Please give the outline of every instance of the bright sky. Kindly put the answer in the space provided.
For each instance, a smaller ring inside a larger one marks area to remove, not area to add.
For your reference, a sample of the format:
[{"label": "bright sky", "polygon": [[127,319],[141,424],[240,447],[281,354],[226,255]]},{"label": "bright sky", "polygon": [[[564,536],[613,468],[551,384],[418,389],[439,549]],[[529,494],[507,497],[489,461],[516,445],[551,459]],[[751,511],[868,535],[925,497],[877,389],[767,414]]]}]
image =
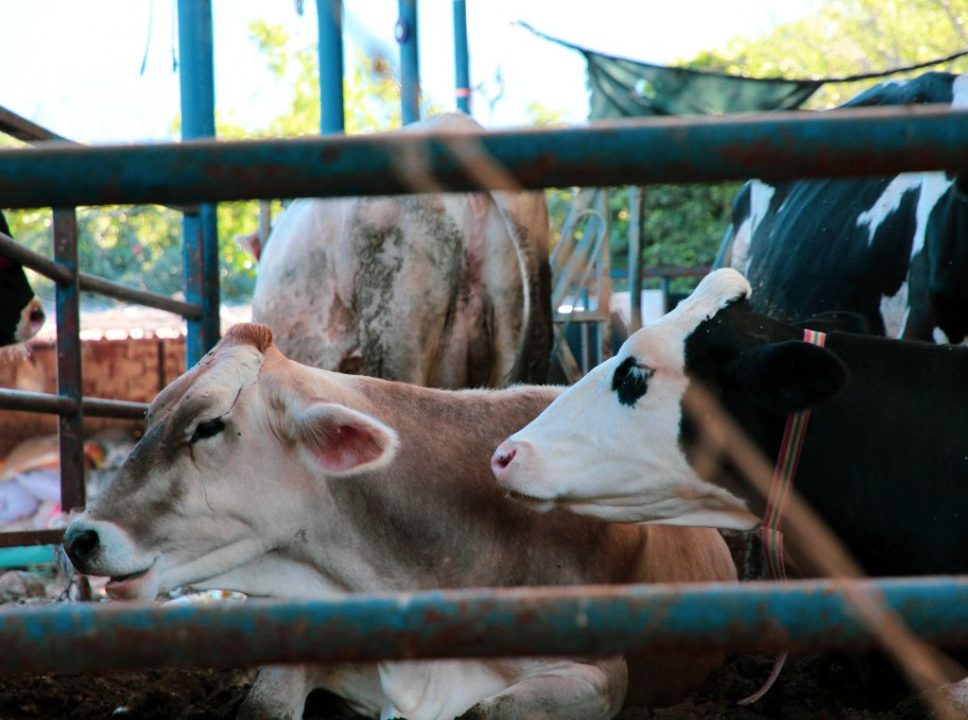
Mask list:
[{"label": "bright sky", "polygon": [[[122,142],[172,139],[172,123],[179,113],[178,78],[171,68],[178,49],[174,0],[0,0],[0,44],[5,58],[0,63],[0,104],[64,136],[83,142]],[[718,47],[735,35],[759,35],[816,7],[819,0],[520,0],[467,0],[472,86],[483,82],[483,94],[475,92],[473,110],[476,119],[491,127],[526,123],[526,106],[533,101],[563,113],[567,122],[583,122],[587,112],[584,65],[580,55],[538,38],[511,23],[520,19],[547,33],[593,49],[654,63],[674,63],[701,50]],[[277,87],[248,36],[248,25],[258,19],[285,26],[301,48],[316,42],[315,0],[304,0],[304,15],[297,15],[295,0],[213,0],[216,104],[219,115],[251,128],[267,124],[283,107],[289,88]],[[453,107],[454,72],[451,0],[418,0],[420,68],[424,93],[443,107]],[[359,50],[379,51],[395,64],[399,53],[392,36],[398,8],[397,0],[344,0],[347,68]],[[497,71],[503,76],[503,94],[491,111],[487,99],[498,93]]]}]

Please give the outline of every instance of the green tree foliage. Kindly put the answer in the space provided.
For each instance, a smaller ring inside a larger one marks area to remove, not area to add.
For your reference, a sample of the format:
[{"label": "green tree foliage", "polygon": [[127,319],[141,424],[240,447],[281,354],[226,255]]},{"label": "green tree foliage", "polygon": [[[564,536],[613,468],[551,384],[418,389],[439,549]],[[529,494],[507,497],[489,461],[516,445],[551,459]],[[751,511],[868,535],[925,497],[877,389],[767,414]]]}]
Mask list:
[{"label": "green tree foliage", "polygon": [[[826,0],[815,14],[778,27],[766,37],[737,37],[721,49],[702,53],[687,64],[757,77],[778,76],[794,78],[825,78],[883,71],[933,60],[968,48],[968,0]],[[874,81],[827,84],[810,99],[807,108],[825,108],[840,104],[871,85]],[[968,58],[960,59],[934,69],[968,73]],[[915,75],[927,70],[895,75],[892,80]]]},{"label": "green tree foliage", "polygon": [[[646,268],[676,268],[709,266],[718,250],[721,239],[730,220],[732,200],[739,187],[737,183],[693,185],[655,185],[644,188],[643,263]],[[629,211],[626,188],[612,190],[609,201],[613,268],[625,272],[628,266]]]}]

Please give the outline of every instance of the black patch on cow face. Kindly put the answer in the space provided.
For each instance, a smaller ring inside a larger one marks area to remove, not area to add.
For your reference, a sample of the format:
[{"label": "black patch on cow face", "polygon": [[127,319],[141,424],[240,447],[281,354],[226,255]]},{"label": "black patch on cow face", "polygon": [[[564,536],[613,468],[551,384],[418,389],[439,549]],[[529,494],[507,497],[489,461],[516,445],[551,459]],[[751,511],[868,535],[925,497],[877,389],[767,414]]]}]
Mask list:
[{"label": "black patch on cow face", "polygon": [[612,383],[612,390],[616,392],[620,403],[629,407],[633,407],[638,399],[646,394],[648,387],[648,381],[654,372],[652,369],[638,362],[634,356],[628,356],[615,370]]}]

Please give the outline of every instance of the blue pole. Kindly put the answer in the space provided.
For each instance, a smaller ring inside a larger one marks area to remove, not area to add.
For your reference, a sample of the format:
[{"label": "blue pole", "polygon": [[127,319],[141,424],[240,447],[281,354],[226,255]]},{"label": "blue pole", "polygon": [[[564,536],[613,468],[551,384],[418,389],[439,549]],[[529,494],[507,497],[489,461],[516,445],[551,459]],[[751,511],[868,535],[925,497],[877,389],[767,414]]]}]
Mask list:
[{"label": "blue pole", "polygon": [[471,114],[471,94],[469,74],[469,62],[466,11],[466,0],[453,0],[454,41],[455,45],[455,91],[457,108],[467,114]]},{"label": "blue pole", "polygon": [[343,79],[344,73],[342,27],[342,17],[343,5],[342,0],[317,0],[318,30],[318,54],[321,118],[321,132],[325,134],[340,133],[344,132],[344,108]]},{"label": "blue pole", "polygon": [[[182,125],[182,139],[215,138],[213,42],[211,0],[178,0],[178,15]],[[217,222],[215,204],[202,204],[197,214],[186,213],[183,221],[185,293],[187,302],[202,305],[202,318],[197,321],[189,320],[186,347],[186,362],[190,368],[219,340],[219,283]]]},{"label": "blue pole", "polygon": [[[378,133],[354,136],[109,146],[69,146],[55,144],[23,149],[0,149],[0,196],[5,207],[68,207],[100,204],[213,202],[267,197],[334,197],[415,193],[412,180],[399,172],[399,159],[418,139],[426,144],[426,164],[437,185],[453,192],[501,189],[700,182],[708,182],[756,177],[772,181],[817,177],[853,177],[940,170],[957,173],[968,167],[968,111],[933,107],[897,109],[884,107],[807,113],[777,113],[746,117],[684,119],[650,118],[592,127],[526,129],[419,136],[409,133]],[[465,157],[484,154],[506,173],[468,174]]]},{"label": "blue pole", "polygon": [[400,46],[402,123],[406,125],[417,121],[421,118],[419,105],[420,97],[419,62],[417,40],[417,15],[416,0],[399,0],[399,17],[396,27],[396,38]]},{"label": "blue pole", "polygon": [[[0,674],[35,672],[104,672],[154,666],[241,667],[288,662],[370,661],[387,659],[537,655],[603,655],[647,649],[658,653],[812,651],[834,649],[858,651],[878,647],[878,636],[859,615],[843,585],[835,580],[791,582],[677,585],[668,584],[584,587],[442,590],[286,602],[253,599],[243,603],[173,606],[84,603],[75,605],[11,606],[0,609]],[[968,647],[968,579],[961,577],[864,580],[858,584],[862,596],[879,598],[918,638],[946,647]]]}]

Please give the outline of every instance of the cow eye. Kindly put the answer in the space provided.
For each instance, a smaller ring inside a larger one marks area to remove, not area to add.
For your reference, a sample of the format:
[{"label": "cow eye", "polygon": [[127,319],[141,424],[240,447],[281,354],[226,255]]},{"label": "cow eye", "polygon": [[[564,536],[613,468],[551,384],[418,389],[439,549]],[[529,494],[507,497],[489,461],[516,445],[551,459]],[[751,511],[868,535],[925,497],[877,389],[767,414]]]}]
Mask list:
[{"label": "cow eye", "polygon": [[633,407],[638,399],[644,395],[648,388],[648,380],[653,375],[654,370],[638,362],[635,357],[629,355],[616,369],[613,377],[612,389],[617,395],[620,403],[629,407]]},{"label": "cow eye", "polygon": [[189,441],[190,444],[193,444],[199,440],[215,436],[225,428],[225,424],[222,418],[218,417],[213,419],[201,422],[197,425],[194,432]]}]

